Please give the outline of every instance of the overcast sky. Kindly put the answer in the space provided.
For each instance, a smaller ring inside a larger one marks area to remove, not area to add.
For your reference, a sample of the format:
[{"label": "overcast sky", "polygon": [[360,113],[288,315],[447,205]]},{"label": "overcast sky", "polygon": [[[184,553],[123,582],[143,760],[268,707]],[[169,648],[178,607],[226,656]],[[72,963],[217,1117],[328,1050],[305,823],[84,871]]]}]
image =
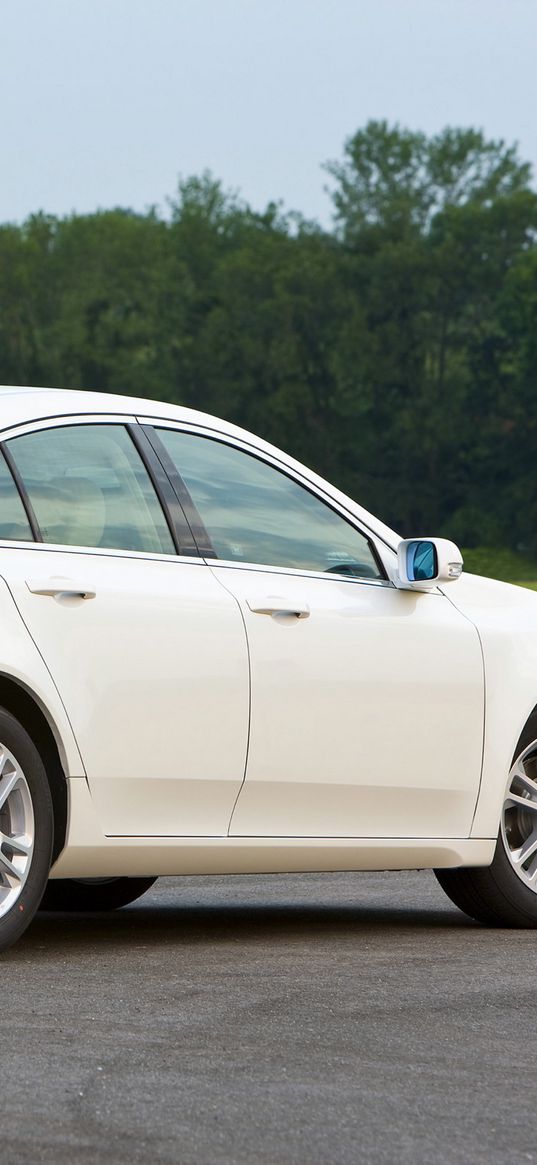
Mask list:
[{"label": "overcast sky", "polygon": [[209,169],[259,210],[272,198],[328,223],[329,205],[321,163],[341,156],[344,139],[370,118],[384,118],[433,133],[447,124],[482,127],[488,135],[519,142],[522,156],[537,166],[537,0],[0,0],[0,136],[1,148],[0,221],[19,220],[39,209],[58,214],[120,205],[142,210],[151,203],[163,206],[176,187],[178,177]]}]

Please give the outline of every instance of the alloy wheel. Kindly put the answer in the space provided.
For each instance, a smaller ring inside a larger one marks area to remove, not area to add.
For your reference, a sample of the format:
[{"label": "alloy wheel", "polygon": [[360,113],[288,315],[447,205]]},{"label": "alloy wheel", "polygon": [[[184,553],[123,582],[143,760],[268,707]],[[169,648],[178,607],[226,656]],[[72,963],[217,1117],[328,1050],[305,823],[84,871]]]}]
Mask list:
[{"label": "alloy wheel", "polygon": [[0,918],[9,912],[22,891],[31,867],[35,836],[35,824],[32,798],[26,777],[15,757],[5,745],[0,744]]},{"label": "alloy wheel", "polygon": [[513,869],[524,885],[537,894],[537,742],[532,742],[515,761],[510,773],[508,787],[503,807],[501,832],[505,851]]}]

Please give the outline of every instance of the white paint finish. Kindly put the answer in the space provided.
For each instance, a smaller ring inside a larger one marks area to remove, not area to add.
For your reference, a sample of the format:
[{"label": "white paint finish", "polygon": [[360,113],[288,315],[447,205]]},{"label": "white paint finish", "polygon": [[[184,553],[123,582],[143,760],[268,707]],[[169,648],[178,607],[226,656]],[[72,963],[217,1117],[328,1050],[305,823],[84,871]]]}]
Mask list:
[{"label": "white paint finish", "polygon": [[[344,619],[341,612],[327,611],[325,602],[320,605],[325,625],[331,629],[326,641],[327,661],[331,666],[333,699],[319,701],[322,677],[319,652],[308,649],[297,661],[289,647],[319,624],[319,611],[309,592],[315,589],[316,576],[295,572],[292,595],[281,592],[287,571],[271,571],[258,593],[238,591],[247,620],[267,623],[251,637],[259,641],[258,661],[265,655],[268,665],[261,684],[260,742],[265,735],[268,755],[262,757],[254,736],[252,756],[259,771],[273,769],[291,728],[285,704],[294,693],[293,709],[303,741],[307,741],[317,766],[337,777],[324,788],[314,781],[315,813],[326,822],[334,815],[334,789],[340,813],[347,802],[349,821],[356,811],[355,796],[361,798],[360,811],[375,829],[382,829],[386,814],[399,818],[399,827],[415,833],[415,819],[425,828],[421,814],[433,813],[435,838],[454,818],[467,820],[468,807],[475,792],[475,734],[480,717],[474,718],[470,708],[476,706],[475,655],[468,670],[466,653],[470,640],[461,633],[461,623],[448,623],[446,608],[465,617],[467,629],[478,628],[484,652],[487,706],[483,777],[472,830],[475,839],[496,836],[508,769],[520,733],[537,700],[537,596],[519,589],[466,575],[445,594],[415,595],[413,600],[421,605],[419,619],[410,607],[403,618],[394,619],[395,604],[401,614],[406,596],[384,587],[367,587],[371,603],[379,591],[393,608],[370,621],[367,655],[351,646],[360,615]],[[148,644],[131,615],[141,595],[146,600],[141,627],[147,626],[150,591],[162,561],[159,556],[74,551],[54,548],[54,570],[36,570],[45,548],[4,542],[0,547],[0,575],[8,577],[26,604],[41,604],[53,617],[39,616],[39,647],[50,638],[55,672],[63,675],[64,698],[76,707],[78,737],[84,736],[84,750],[101,760],[111,742],[110,780],[92,775],[93,789],[98,809],[124,830],[126,821],[137,823],[153,813],[156,783],[144,773],[142,780],[150,795],[131,793],[132,771],[126,777],[114,708],[118,690],[137,695],[132,709],[121,696],[122,724],[129,749],[139,725],[146,755],[161,759],[177,729],[177,716],[185,718],[186,738],[193,753],[194,735],[187,725],[185,711],[194,701],[183,676],[187,698],[178,709],[168,692],[165,703],[165,748],[155,731],[149,741],[147,711],[160,726],[159,695],[162,678],[171,674],[173,653],[161,625],[165,665],[162,677],[159,670],[147,702],[141,699],[139,656],[133,645],[137,642],[144,660]],[[235,426],[170,404],[102,394],[16,388],[0,390],[0,437],[48,424],[51,416],[63,421],[90,419],[131,419],[133,415],[207,434],[219,434],[243,448],[256,451],[309,486],[338,509],[373,533],[390,578],[395,580],[397,535],[356,503],[282,453]],[[240,777],[221,770],[208,779],[202,756],[213,758],[218,751],[216,737],[234,736],[237,756],[244,757],[244,743],[236,743],[243,729],[246,694],[244,639],[236,660],[238,670],[229,681],[226,634],[219,648],[219,620],[211,603],[214,633],[210,651],[202,635],[206,659],[214,662],[208,682],[202,681],[194,665],[194,675],[209,699],[201,714],[198,700],[195,714],[201,715],[203,754],[194,765],[193,787],[188,788],[188,779],[182,783],[185,804],[203,792],[193,811],[192,830],[212,831],[213,815],[225,817],[224,806],[219,797],[225,786],[236,788]],[[33,690],[53,724],[67,771],[77,778],[83,774],[83,764],[60,697],[43,662],[21,622],[4,587],[0,586],[0,612],[3,628],[0,650],[0,668]],[[114,583],[113,618],[96,619],[102,607],[93,563],[115,562],[114,572],[133,562],[141,573],[143,563],[150,565],[151,588],[140,579],[123,594],[123,582]],[[285,766],[284,779],[269,788],[263,813],[284,812],[296,821],[297,811],[290,787],[302,797],[310,779],[300,762],[300,746],[291,735],[291,743],[298,752],[298,763]],[[365,731],[369,742],[376,736],[377,757],[389,754],[380,804],[375,783],[350,787],[347,775]],[[309,615],[299,621],[293,640],[268,638],[269,627],[282,631],[286,616],[255,615],[245,607],[247,598],[262,602],[275,593],[309,607]],[[80,585],[95,587],[97,597],[91,601],[30,596],[20,566],[22,554],[32,559],[28,579],[43,583],[53,574],[63,574]],[[432,792],[424,778],[417,781],[409,750],[411,721],[447,772]],[[455,728],[460,707],[468,695],[468,747],[460,758]],[[175,831],[177,804],[171,795],[174,782],[164,779],[161,793],[168,809],[166,829]],[[432,674],[433,661],[442,663],[444,647],[438,648],[439,641],[452,638],[453,653],[443,680]],[[340,676],[342,659],[345,673],[358,680],[362,697],[360,704],[343,695],[344,677]],[[168,851],[192,844],[171,839],[148,843],[149,849],[162,845]],[[79,625],[76,636],[66,635],[64,615],[76,614]],[[134,862],[138,844],[125,839],[120,848]],[[92,635],[85,635],[81,611],[92,612]],[[243,708],[227,715],[233,691]],[[402,693],[408,715],[404,718],[394,692]],[[374,628],[383,629],[379,647],[372,647]],[[329,586],[358,588],[358,583],[329,581]],[[295,684],[301,666],[305,677],[304,692]],[[322,731],[327,727],[332,733],[333,749],[329,748]],[[108,628],[120,629],[117,651]],[[390,652],[387,640],[397,626],[394,649]],[[416,818],[408,809],[414,803],[422,806]],[[73,802],[73,818],[86,809]],[[193,652],[194,635],[189,627],[187,639]],[[73,568],[85,559],[90,571]],[[167,569],[188,565],[167,560]],[[418,677],[414,672],[420,657],[424,666]],[[98,660],[98,675],[91,672],[90,662]],[[225,567],[217,568],[220,575],[231,581]],[[233,607],[228,605],[226,618],[230,627]],[[69,666],[76,678],[71,694]],[[165,605],[175,600],[165,588]],[[254,839],[253,845],[264,851],[265,843]],[[286,839],[287,852],[292,854],[294,843]],[[96,705],[91,709],[87,697],[95,695]],[[205,793],[214,784],[215,799]],[[109,853],[108,843],[101,839],[100,845]],[[260,793],[265,776],[256,782]],[[79,779],[72,788],[86,787]],[[446,700],[442,718],[442,689]],[[202,569],[198,563],[191,563],[192,570]],[[201,605],[204,594],[195,594]]]},{"label": "white paint finish", "polygon": [[[203,562],[96,551],[79,551],[43,546],[3,553],[1,566],[23,617],[37,643],[64,700],[82,755],[99,818],[105,833],[160,834],[226,833],[233,805],[244,775],[248,714],[248,658],[243,623],[236,601],[217,583]],[[96,596],[90,600],[61,594],[55,597],[30,592],[26,581],[60,577],[90,580]]]},{"label": "white paint finish", "polygon": [[[441,595],[398,591],[391,587],[325,577],[211,564],[211,570],[241,603],[249,639],[252,680],[252,708],[247,776],[232,819],[232,835],[445,837],[469,835],[481,772],[484,690],[482,656],[476,629]],[[267,594],[275,605],[291,611],[309,608],[309,616],[255,613],[251,607],[267,608]]]},{"label": "white paint finish", "polygon": [[51,877],[134,876],[308,872],[353,871],[489,865],[494,855],[495,839],[390,839],[337,838],[299,839],[254,837],[240,838],[165,838],[103,837],[86,781],[71,782],[70,795],[71,812],[67,846],[53,868]]},{"label": "white paint finish", "polygon": [[0,543],[0,624],[2,628],[0,639],[0,673],[16,681],[32,695],[44,713],[54,734],[66,776],[71,777],[84,777],[84,766],[63,703],[43,660],[18,612],[7,584],[2,576],[9,573],[13,553]]},{"label": "white paint finish", "polygon": [[509,772],[519,737],[533,708],[537,705],[537,594],[530,590],[463,573],[461,580],[446,590],[450,602],[477,626],[482,643],[486,677],[486,712],[483,775],[471,836],[481,836],[498,831],[501,810]]}]

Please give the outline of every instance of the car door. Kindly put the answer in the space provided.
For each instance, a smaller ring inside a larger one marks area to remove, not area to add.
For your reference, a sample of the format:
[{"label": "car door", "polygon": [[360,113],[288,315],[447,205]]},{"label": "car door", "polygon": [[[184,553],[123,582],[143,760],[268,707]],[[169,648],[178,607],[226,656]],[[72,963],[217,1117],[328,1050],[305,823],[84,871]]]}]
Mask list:
[{"label": "car door", "polygon": [[482,658],[476,630],[441,593],[402,592],[389,581],[372,538],[305,484],[235,440],[159,426],[156,437],[169,472],[180,473],[212,545],[211,573],[240,604],[248,634],[251,672],[251,716],[247,773],[232,819],[231,834],[274,836],[459,837],[469,833],[480,778],[484,703]]},{"label": "car door", "polygon": [[5,457],[21,488],[38,543],[0,541],[0,574],[7,581],[23,618],[46,663],[67,709],[85,766],[92,797],[105,834],[146,836],[225,834],[245,769],[248,715],[248,657],[243,621],[235,599],[220,585],[192,545],[192,537],[162,474],[159,487],[164,506],[169,489],[167,518],[141,454],[135,426],[128,428],[122,418],[65,418],[5,441]]}]

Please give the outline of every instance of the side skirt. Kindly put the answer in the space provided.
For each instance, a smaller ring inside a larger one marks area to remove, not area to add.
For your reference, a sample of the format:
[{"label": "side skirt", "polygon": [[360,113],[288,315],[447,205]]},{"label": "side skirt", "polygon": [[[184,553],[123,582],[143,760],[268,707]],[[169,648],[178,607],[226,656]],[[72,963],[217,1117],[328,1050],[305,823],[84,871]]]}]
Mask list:
[{"label": "side skirt", "polygon": [[140,876],[300,872],[390,870],[489,865],[493,859],[496,839],[291,838],[213,837],[107,837],[102,833],[85,779],[70,780],[70,811],[66,846],[51,870],[51,878],[118,876]]}]

